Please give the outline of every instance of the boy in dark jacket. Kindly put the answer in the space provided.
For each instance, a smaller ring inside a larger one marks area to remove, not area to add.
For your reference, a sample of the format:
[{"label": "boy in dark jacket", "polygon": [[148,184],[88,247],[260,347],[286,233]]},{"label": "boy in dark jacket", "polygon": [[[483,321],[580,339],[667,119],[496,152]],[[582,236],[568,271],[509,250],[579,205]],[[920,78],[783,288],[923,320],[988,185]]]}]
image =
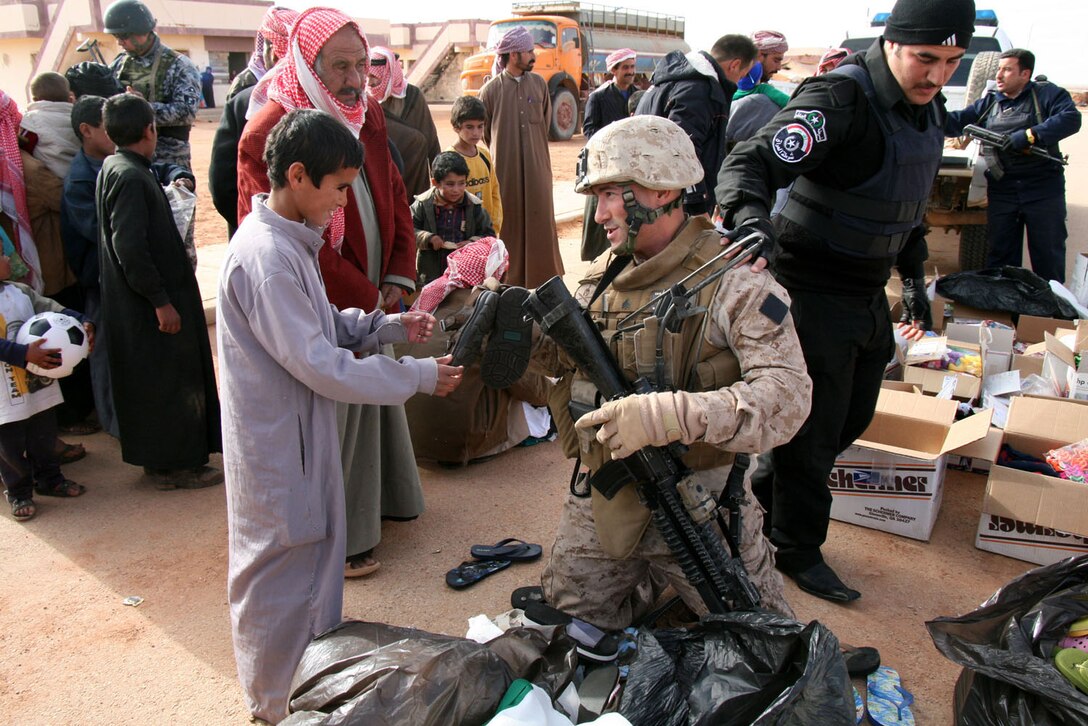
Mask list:
[{"label": "boy in dark jacket", "polygon": [[459,153],[446,151],[439,154],[432,165],[432,188],[416,197],[411,209],[419,253],[417,259],[417,277],[419,288],[442,275],[446,269],[446,259],[450,253],[467,243],[483,237],[495,236],[490,217],[477,197],[465,191],[469,172],[467,164]]}]

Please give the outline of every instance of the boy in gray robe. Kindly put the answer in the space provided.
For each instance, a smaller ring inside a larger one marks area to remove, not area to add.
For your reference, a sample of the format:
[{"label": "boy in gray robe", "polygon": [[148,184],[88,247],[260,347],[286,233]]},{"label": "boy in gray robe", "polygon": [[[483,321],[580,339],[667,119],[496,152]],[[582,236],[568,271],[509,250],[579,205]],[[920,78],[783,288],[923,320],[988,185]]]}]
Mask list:
[{"label": "boy in gray robe", "polygon": [[221,273],[216,316],[223,409],[224,460],[228,500],[229,567],[228,590],[237,667],[252,715],[275,723],[287,715],[290,684],[297,664],[309,640],[341,621],[345,543],[344,495],[334,402],[399,405],[416,393],[446,395],[460,383],[461,368],[447,365],[449,358],[395,359],[377,354],[357,359],[353,353],[376,353],[386,343],[428,340],[435,320],[429,314],[339,311],[328,302],[317,262],[322,230],[336,209],[346,203],[348,189],[363,163],[363,149],[343,124],[321,111],[305,110],[289,113],[272,130],[264,153],[273,192],[253,197],[253,210],[235,234]]}]

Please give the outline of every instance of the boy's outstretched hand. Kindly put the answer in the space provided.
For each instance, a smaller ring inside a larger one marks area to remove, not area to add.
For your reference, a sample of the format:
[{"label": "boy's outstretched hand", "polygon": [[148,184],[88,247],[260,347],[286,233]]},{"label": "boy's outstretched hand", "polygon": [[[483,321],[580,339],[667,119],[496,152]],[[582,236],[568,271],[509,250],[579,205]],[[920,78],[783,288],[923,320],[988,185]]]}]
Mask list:
[{"label": "boy's outstretched hand", "polygon": [[463,372],[463,366],[450,366],[449,364],[452,359],[451,354],[435,359],[438,366],[438,377],[435,389],[432,395],[442,397],[446,396],[454,390],[461,383]]},{"label": "boy's outstretched hand", "polygon": [[44,369],[52,369],[57,367],[61,364],[62,360],[60,349],[50,348],[44,348],[45,340],[40,338],[29,344],[26,356],[26,362],[40,367]]},{"label": "boy's outstretched hand", "polygon": [[412,343],[422,343],[428,341],[431,337],[436,320],[431,314],[420,311],[412,311],[400,314],[400,321],[407,333],[407,342]]}]

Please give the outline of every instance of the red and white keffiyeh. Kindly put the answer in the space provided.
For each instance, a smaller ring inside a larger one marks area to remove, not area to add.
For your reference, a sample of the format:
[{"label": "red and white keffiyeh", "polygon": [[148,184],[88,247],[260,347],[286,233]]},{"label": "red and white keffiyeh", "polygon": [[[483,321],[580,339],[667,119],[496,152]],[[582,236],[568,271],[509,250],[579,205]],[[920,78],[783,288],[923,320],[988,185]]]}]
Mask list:
[{"label": "red and white keffiyeh", "polygon": [[467,244],[449,255],[447,259],[447,269],[444,274],[424,286],[410,309],[433,313],[442,302],[454,289],[471,287],[482,284],[485,279],[493,277],[501,281],[509,267],[509,256],[504,244],[499,238],[485,237]]},{"label": "red and white keffiyeh", "polygon": [[367,92],[380,104],[390,98],[404,98],[408,85],[403,73],[403,69],[399,60],[391,49],[380,46],[373,46],[370,51],[370,74],[380,79],[378,84],[370,87]]},{"label": "red and white keffiyeh", "polygon": [[[270,100],[277,102],[289,112],[300,109],[316,109],[328,113],[342,122],[358,137],[365,121],[368,94],[363,92],[355,106],[346,106],[331,93],[317,75],[314,68],[318,54],[332,36],[348,24],[356,31],[362,41],[368,62],[361,79],[365,83],[369,66],[369,45],[365,36],[355,22],[343,12],[331,8],[315,7],[301,12],[290,30],[288,54],[257,85],[251,97],[247,118],[251,118]],[[339,252],[344,236],[344,209],[336,209],[327,227],[328,237],[333,248]]]},{"label": "red and white keffiyeh", "polygon": [[614,67],[625,61],[636,59],[637,55],[634,50],[627,48],[623,48],[613,52],[607,56],[605,64],[608,71],[612,72]]},{"label": "red and white keffiyeh", "polygon": [[759,53],[784,53],[788,51],[788,43],[784,35],[778,31],[768,30],[762,30],[753,32],[752,39]]},{"label": "red and white keffiyeh", "polygon": [[18,144],[18,136],[22,115],[15,101],[0,89],[0,211],[12,221],[15,234],[12,241],[17,251],[30,270],[27,280],[37,291],[41,291],[40,263],[32,237],[29,211],[27,207],[23,165]]},{"label": "red and white keffiyeh", "polygon": [[290,29],[299,15],[298,11],[286,7],[273,6],[267,10],[263,18],[255,39],[255,49],[248,66],[258,81],[270,70],[264,66],[264,48],[270,46],[277,61],[285,58],[288,52],[288,44]]}]

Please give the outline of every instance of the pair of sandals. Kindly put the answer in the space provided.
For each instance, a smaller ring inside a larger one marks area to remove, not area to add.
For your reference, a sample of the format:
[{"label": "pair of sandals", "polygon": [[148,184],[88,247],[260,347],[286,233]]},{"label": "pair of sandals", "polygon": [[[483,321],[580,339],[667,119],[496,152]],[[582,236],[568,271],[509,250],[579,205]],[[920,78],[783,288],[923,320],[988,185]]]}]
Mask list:
[{"label": "pair of sandals", "polygon": [[528,543],[516,538],[507,538],[493,545],[473,545],[470,550],[473,560],[463,562],[446,573],[445,579],[448,586],[458,590],[464,589],[495,573],[507,568],[514,562],[530,562],[539,559],[542,554],[542,547],[538,544]]},{"label": "pair of sandals", "polygon": [[[49,496],[63,498],[72,498],[80,496],[86,492],[86,487],[68,479],[64,479],[50,486],[37,485],[34,492],[41,496]],[[28,521],[36,516],[37,510],[35,502],[29,497],[14,498],[5,491],[11,508],[13,518],[17,521],[22,522]]]}]

